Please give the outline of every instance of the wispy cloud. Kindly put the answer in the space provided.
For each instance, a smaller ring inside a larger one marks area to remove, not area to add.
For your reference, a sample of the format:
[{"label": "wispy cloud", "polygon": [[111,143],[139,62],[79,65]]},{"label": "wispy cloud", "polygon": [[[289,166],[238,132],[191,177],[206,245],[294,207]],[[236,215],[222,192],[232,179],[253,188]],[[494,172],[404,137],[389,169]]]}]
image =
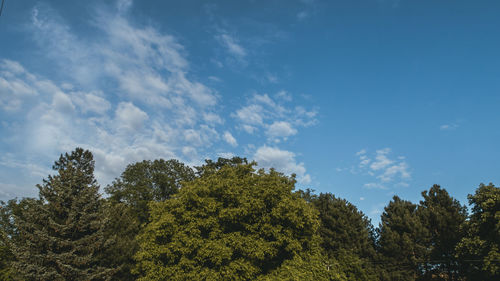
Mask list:
[{"label": "wispy cloud", "polygon": [[238,122],[238,127],[248,133],[253,134],[263,131],[269,142],[278,143],[286,140],[290,137],[298,133],[298,128],[303,127],[307,127],[313,125],[317,122],[316,117],[317,113],[316,110],[307,110],[301,106],[291,106],[286,104],[292,100],[291,95],[285,91],[281,91],[276,95],[276,99],[271,98],[268,94],[255,94],[248,100],[247,104],[235,111],[232,115]]},{"label": "wispy cloud", "polygon": [[189,65],[184,48],[173,36],[161,32],[150,26],[135,26],[126,17],[126,12],[132,5],[132,1],[118,1],[115,12],[100,10],[88,23],[97,29],[97,35],[77,36],[59,15],[47,5],[38,5],[33,9],[31,30],[34,38],[44,52],[55,64],[59,65],[64,82],[48,79],[27,70],[18,62],[7,60],[0,60],[0,86],[3,92],[0,96],[0,108],[11,113],[10,119],[24,118],[11,133],[18,136],[16,140],[21,139],[25,142],[18,146],[34,153],[44,153],[52,155],[80,146],[93,150],[96,160],[96,173],[101,182],[107,183],[121,172],[126,164],[146,158],[168,158],[175,157],[190,161],[200,158],[199,152],[205,150],[220,139],[217,126],[225,121],[215,111],[218,101],[215,90],[193,79],[188,77]]},{"label": "wispy cloud", "polygon": [[235,37],[228,34],[228,33],[224,31],[217,35],[216,34],[216,38],[223,47],[233,56],[239,59],[243,59],[247,56],[247,52],[245,48],[241,45]]},{"label": "wispy cloud", "polygon": [[[238,133],[248,133],[262,136],[263,143],[254,144],[245,154],[256,159],[262,167],[274,167],[286,173],[296,173],[300,181],[306,183],[310,181],[304,165],[293,151],[279,149],[276,145],[299,133],[299,129],[316,123],[316,110],[307,109],[302,105],[291,104],[291,94],[283,91],[272,97],[266,94],[254,94],[234,109],[228,110],[237,123],[232,129],[222,114],[224,106],[216,89],[200,82],[192,72],[187,50],[175,37],[149,25],[138,25],[127,17],[134,3],[129,0],[119,0],[112,8],[100,9],[88,21],[88,27],[94,32],[78,33],[48,5],[39,4],[32,11],[30,32],[41,51],[55,66],[51,77],[35,72],[22,63],[11,60],[0,60],[0,108],[8,118],[1,124],[2,144],[14,149],[15,163],[0,158],[0,166],[16,164],[19,170],[35,171],[37,177],[46,176],[49,172],[35,165],[50,161],[61,152],[69,151],[78,146],[92,150],[96,161],[96,175],[101,184],[106,184],[121,173],[127,164],[145,159],[176,158],[189,164],[199,164],[203,157],[211,157],[215,153],[219,155],[233,155],[232,149],[245,146],[239,144]],[[235,36],[226,32],[221,34],[219,39],[232,57],[245,58],[249,53]],[[209,81],[220,82],[219,77],[207,75]],[[44,161],[35,161],[27,155],[36,156]],[[14,190],[7,190],[8,194],[19,194]],[[1,186],[14,187],[10,182]]]},{"label": "wispy cloud", "polygon": [[369,188],[387,189],[390,186],[408,186],[407,181],[411,179],[411,174],[409,166],[403,157],[391,157],[391,149],[389,148],[376,150],[374,155],[369,155],[368,151],[364,149],[356,153],[359,162],[358,167],[360,171],[371,177],[374,180],[364,184],[364,187]]},{"label": "wispy cloud", "polygon": [[226,131],[223,135],[223,139],[229,144],[234,147],[236,147],[238,145],[237,141],[230,132]]},{"label": "wispy cloud", "polygon": [[449,124],[444,124],[439,127],[441,131],[453,130],[457,129],[459,126],[459,125],[455,123],[451,123]]}]

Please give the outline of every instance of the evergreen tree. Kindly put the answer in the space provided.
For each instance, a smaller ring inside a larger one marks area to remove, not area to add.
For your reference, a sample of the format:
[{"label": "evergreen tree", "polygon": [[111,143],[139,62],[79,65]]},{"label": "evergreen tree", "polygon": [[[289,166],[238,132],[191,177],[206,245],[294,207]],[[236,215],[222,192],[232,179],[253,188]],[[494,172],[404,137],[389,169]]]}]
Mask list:
[{"label": "evergreen tree", "polygon": [[469,220],[464,224],[465,236],[460,242],[457,247],[458,256],[462,262],[468,265],[467,270],[467,280],[480,280],[487,281],[500,280],[500,188],[490,183],[489,185],[481,184],[474,194],[468,196],[469,202],[472,206],[472,212]]},{"label": "evergreen tree", "polygon": [[39,200],[28,200],[22,207],[18,215],[14,216],[15,226],[19,239],[14,240],[13,251],[17,259],[14,264],[17,271],[23,275],[26,280],[108,280],[113,270],[101,266],[97,261],[97,255],[107,246],[107,242],[104,238],[104,222],[102,214],[100,196],[98,192],[99,187],[94,177],[94,162],[92,154],[88,151],[78,148],[70,154],[61,155],[52,168],[58,173],[53,176],[49,175],[41,185],[36,185],[39,189]]},{"label": "evergreen tree", "polygon": [[344,199],[336,198],[333,194],[327,193],[323,193],[318,196],[309,196],[310,200],[319,212],[319,216],[321,224],[318,232],[322,239],[321,245],[330,258],[338,260],[346,271],[346,277],[350,280],[376,280],[375,271],[372,262],[375,256],[374,239],[374,235],[373,228],[369,219],[353,205]]},{"label": "evergreen tree", "polygon": [[426,229],[420,220],[417,214],[417,206],[409,201],[402,200],[395,195],[392,200],[385,208],[384,212],[381,217],[381,222],[377,231],[379,236],[378,243],[379,250],[382,256],[380,261],[387,271],[387,276],[383,278],[396,281],[415,280],[422,275],[422,261],[427,259],[426,244],[429,236]]},{"label": "evergreen tree", "polygon": [[422,222],[428,231],[429,237],[426,246],[428,252],[427,257],[430,262],[424,265],[426,270],[425,274],[429,280],[433,276],[446,276],[446,280],[459,280],[460,276],[460,266],[456,256],[455,248],[462,236],[460,228],[465,221],[467,214],[466,208],[460,204],[460,202],[452,198],[445,189],[443,189],[438,185],[433,185],[429,190],[422,192],[423,199],[418,208],[418,213]]},{"label": "evergreen tree", "polygon": [[13,239],[17,239],[13,222],[13,213],[18,205],[16,200],[14,199],[6,203],[0,201],[0,280],[15,280],[14,278],[16,274],[11,264],[15,261],[15,257],[12,251],[11,245]]}]

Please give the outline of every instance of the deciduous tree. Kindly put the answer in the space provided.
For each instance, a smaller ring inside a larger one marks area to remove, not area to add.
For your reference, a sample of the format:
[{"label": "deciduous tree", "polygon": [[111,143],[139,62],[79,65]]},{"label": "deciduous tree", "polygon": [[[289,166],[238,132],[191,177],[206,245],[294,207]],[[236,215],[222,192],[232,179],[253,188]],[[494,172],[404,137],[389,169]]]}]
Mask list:
[{"label": "deciduous tree", "polygon": [[491,281],[500,279],[500,188],[496,187],[491,183],[488,185],[481,184],[474,194],[468,196],[469,202],[472,206],[472,210],[469,221],[464,225],[466,235],[457,246],[458,256],[462,261],[468,265],[467,270],[467,280],[478,280]]},{"label": "deciduous tree", "polygon": [[[226,165],[210,173],[205,173],[193,181],[185,183],[178,195],[166,201],[151,203],[151,220],[139,236],[140,249],[136,256],[141,277],[139,280],[200,280],[253,280],[283,274],[279,269],[301,271],[300,267],[307,267],[307,262],[299,262],[314,254],[314,249],[319,250],[316,233],[319,224],[316,211],[296,194],[293,193],[295,179],[287,177],[273,170],[267,173],[263,170],[254,171],[253,164]],[[332,276],[332,281],[340,273],[334,270],[328,271],[327,265],[315,263],[307,269],[303,269],[303,274],[314,271],[316,275]]]}]

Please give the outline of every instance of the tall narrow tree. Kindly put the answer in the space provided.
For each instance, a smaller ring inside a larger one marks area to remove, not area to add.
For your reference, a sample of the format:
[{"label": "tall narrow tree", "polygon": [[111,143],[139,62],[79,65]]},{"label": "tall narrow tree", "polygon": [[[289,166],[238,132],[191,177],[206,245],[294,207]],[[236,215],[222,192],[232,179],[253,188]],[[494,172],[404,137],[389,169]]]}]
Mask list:
[{"label": "tall narrow tree", "polygon": [[422,192],[423,199],[418,208],[418,213],[422,222],[428,231],[429,239],[426,246],[428,253],[428,261],[425,265],[426,270],[425,274],[430,278],[432,276],[446,276],[447,280],[458,280],[460,277],[460,265],[456,257],[455,247],[460,240],[462,235],[460,229],[461,226],[465,221],[467,214],[466,208],[460,204],[457,200],[451,197],[446,190],[437,185],[434,185],[427,191]]},{"label": "tall narrow tree", "polygon": [[327,193],[322,193],[318,196],[310,196],[309,191],[305,191],[303,198],[308,197],[318,211],[321,224],[318,232],[321,237],[321,246],[330,258],[338,260],[344,267],[349,280],[376,280],[375,269],[372,262],[375,256],[375,244],[373,228],[369,219],[351,203],[344,199],[336,198],[333,194]]},{"label": "tall narrow tree", "polygon": [[382,255],[382,262],[389,275],[385,279],[397,281],[415,280],[422,274],[422,261],[426,259],[426,244],[428,237],[427,231],[421,222],[416,212],[417,206],[409,201],[401,200],[398,196],[394,196],[392,200],[385,209],[381,217],[381,222],[378,231],[379,237],[378,244],[379,250]]},{"label": "tall narrow tree", "polygon": [[52,168],[58,173],[47,178],[39,186],[39,199],[30,201],[25,204],[19,215],[14,216],[16,229],[20,238],[14,241],[13,250],[17,260],[14,264],[17,271],[24,275],[25,280],[106,280],[112,273],[111,269],[102,267],[97,261],[96,256],[106,247],[107,243],[103,236],[104,224],[101,208],[100,196],[98,192],[99,187],[94,177],[94,161],[91,152],[78,147],[75,151],[62,155]]}]

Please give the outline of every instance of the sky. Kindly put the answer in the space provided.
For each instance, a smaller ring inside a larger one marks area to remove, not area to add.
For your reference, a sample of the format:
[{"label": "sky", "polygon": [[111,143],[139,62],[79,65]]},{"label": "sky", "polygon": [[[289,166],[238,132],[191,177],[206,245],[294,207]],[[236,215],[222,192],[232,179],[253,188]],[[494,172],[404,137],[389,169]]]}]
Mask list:
[{"label": "sky", "polygon": [[199,165],[206,159],[239,156],[254,160],[263,168],[273,167],[284,173],[297,175],[297,188],[310,188],[318,192],[330,192],[353,203],[377,224],[384,207],[394,195],[418,203],[422,192],[437,183],[464,204],[480,183],[500,184],[500,116],[498,112],[500,104],[500,1],[321,0],[161,1],[143,0],[91,1],[18,1],[6,0],[0,20],[0,200],[38,196],[37,184],[53,172],[50,167],[60,154],[80,146],[93,152],[96,163],[96,176],[102,188],[119,176],[127,165],[144,160],[176,158],[190,165]]}]

